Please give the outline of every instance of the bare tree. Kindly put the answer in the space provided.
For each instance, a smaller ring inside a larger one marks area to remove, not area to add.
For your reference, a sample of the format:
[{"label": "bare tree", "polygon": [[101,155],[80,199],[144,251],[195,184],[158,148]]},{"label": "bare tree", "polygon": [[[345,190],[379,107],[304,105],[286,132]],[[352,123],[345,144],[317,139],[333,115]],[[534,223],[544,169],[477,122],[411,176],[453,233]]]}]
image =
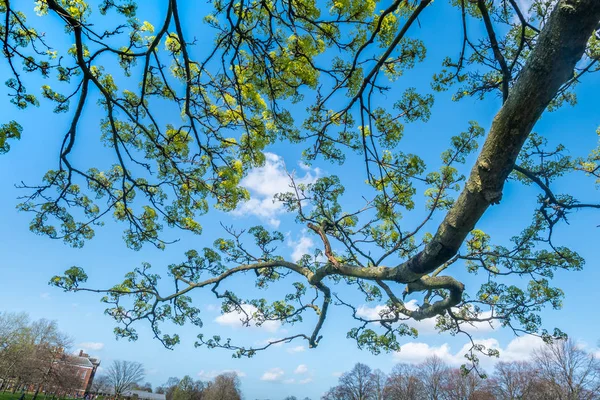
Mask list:
[{"label": "bare tree", "polygon": [[80,379],[73,379],[75,372],[65,362],[65,350],[71,346],[72,340],[69,336],[60,331],[56,322],[44,319],[32,322],[29,332],[29,346],[30,350],[27,361],[25,376],[21,379],[36,388],[32,399],[35,400],[43,387],[50,385],[58,387],[79,388],[82,383]]},{"label": "bare tree", "polygon": [[496,364],[494,376],[491,380],[490,386],[496,398],[500,400],[510,400],[529,399],[540,389],[538,383],[539,377],[537,372],[531,363],[520,361],[515,362],[500,362]]},{"label": "bare tree", "polygon": [[593,355],[586,352],[571,339],[558,340],[535,351],[533,356],[535,367],[538,371],[541,379],[545,385],[551,388],[553,399],[580,400],[590,400],[599,398],[600,388],[600,363]]},{"label": "bare tree", "polygon": [[445,377],[449,369],[445,362],[436,355],[429,357],[419,366],[419,376],[424,386],[425,398],[429,400],[442,400],[442,391]]},{"label": "bare tree", "polygon": [[467,373],[460,369],[454,368],[456,369],[447,370],[444,376],[444,380],[443,389],[440,397],[445,400],[492,400],[494,399],[493,395],[487,389],[484,384],[484,381],[479,374],[474,371]]},{"label": "bare tree", "polygon": [[407,364],[397,364],[393,369],[386,382],[384,397],[385,400],[418,400],[426,398],[424,385],[419,376],[419,371],[415,366]]},{"label": "bare tree", "polygon": [[357,363],[352,370],[343,374],[339,379],[338,385],[330,389],[330,391],[322,398],[325,400],[373,400],[377,398],[377,386],[374,380],[374,375],[370,367],[361,363]]},{"label": "bare tree", "polygon": [[114,390],[115,396],[119,397],[126,391],[132,389],[134,385],[140,382],[145,376],[145,372],[142,364],[136,362],[116,360],[108,367],[106,376],[111,387]]},{"label": "bare tree", "polygon": [[371,379],[373,383],[374,389],[374,400],[383,400],[384,398],[385,386],[387,377],[385,373],[384,373],[379,369],[375,369],[371,375]]},{"label": "bare tree", "polygon": [[41,388],[49,389],[54,393],[63,394],[73,393],[74,391],[83,389],[83,380],[79,374],[78,368],[73,364],[68,361],[69,357],[63,354],[63,357],[58,361],[54,363],[43,385],[43,386],[38,387],[37,394]]},{"label": "bare tree", "polygon": [[91,392],[96,394],[105,393],[109,392],[110,388],[110,383],[108,377],[105,375],[99,375],[101,376],[96,376],[93,381],[91,387]]}]

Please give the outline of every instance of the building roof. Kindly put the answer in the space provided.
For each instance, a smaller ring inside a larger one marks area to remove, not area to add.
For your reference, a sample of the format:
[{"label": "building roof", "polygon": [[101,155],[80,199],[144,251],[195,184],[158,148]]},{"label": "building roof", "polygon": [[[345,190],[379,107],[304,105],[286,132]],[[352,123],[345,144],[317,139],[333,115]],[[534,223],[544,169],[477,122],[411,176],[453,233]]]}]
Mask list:
[{"label": "building roof", "polygon": [[[128,397],[132,398],[136,397],[142,400],[166,400],[166,395],[164,394],[152,393],[144,391],[136,390],[129,390],[122,393],[122,397]],[[109,388],[105,391],[109,394],[114,394],[114,388]]]},{"label": "building roof", "polygon": [[148,400],[166,400],[166,398],[165,394],[152,393],[143,391],[135,390],[132,390],[125,392],[125,396],[129,396],[133,397],[137,396],[139,399]]},{"label": "building roof", "polygon": [[93,368],[93,366],[89,359],[90,358],[85,357],[73,356],[68,356],[67,358],[67,362],[73,365],[86,368]]}]

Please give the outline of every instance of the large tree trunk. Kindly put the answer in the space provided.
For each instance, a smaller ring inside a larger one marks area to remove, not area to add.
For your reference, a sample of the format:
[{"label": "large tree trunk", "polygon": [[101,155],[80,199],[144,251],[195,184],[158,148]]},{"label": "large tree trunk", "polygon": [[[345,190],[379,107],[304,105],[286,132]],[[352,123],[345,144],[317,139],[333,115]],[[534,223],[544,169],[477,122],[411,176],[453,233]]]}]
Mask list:
[{"label": "large tree trunk", "polygon": [[583,55],[587,42],[600,20],[600,0],[560,0],[556,6],[539,36],[538,41],[504,104],[495,117],[484,145],[461,194],[439,227],[432,241],[419,253],[396,268],[395,275],[398,281],[412,281],[433,271],[456,254],[466,237],[490,205],[496,204],[501,200],[504,183],[513,168],[518,155],[531,130],[562,85],[572,77],[574,68]]}]

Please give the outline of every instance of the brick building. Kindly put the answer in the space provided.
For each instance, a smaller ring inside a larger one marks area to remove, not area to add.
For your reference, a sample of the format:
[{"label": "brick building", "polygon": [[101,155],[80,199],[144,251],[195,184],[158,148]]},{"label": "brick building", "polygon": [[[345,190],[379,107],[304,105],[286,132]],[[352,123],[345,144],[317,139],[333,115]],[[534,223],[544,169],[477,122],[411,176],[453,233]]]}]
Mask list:
[{"label": "brick building", "polygon": [[73,370],[77,377],[81,379],[81,386],[77,391],[76,395],[83,396],[89,391],[92,385],[95,375],[100,364],[100,359],[92,357],[80,350],[79,355],[69,355],[65,357],[64,362],[74,369]]}]

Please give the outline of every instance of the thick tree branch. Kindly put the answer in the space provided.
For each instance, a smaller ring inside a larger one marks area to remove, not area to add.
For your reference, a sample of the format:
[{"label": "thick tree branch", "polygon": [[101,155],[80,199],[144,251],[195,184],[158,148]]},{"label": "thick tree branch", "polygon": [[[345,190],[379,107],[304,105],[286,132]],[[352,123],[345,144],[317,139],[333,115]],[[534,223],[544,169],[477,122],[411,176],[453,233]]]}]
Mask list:
[{"label": "thick tree branch", "polygon": [[569,80],[577,63],[583,55],[588,40],[600,19],[600,2],[594,0],[566,1],[559,2],[553,11],[540,35],[537,43],[505,103],[494,119],[487,138],[462,192],[438,229],[432,241],[419,253],[397,267],[394,272],[398,281],[415,281],[422,276],[431,272],[455,255],[467,236],[490,205],[500,203],[504,183],[511,171],[522,147],[533,127],[562,85]]}]

